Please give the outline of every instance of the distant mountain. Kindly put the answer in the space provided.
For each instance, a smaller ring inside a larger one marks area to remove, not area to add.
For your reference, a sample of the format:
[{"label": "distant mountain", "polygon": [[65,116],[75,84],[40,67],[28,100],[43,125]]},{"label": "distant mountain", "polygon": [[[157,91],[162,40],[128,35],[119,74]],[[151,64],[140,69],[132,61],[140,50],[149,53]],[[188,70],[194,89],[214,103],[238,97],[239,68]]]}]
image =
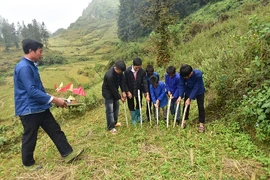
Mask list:
[{"label": "distant mountain", "polygon": [[88,25],[90,23],[103,22],[107,21],[116,20],[118,12],[119,4],[119,0],[92,0],[92,1],[88,6],[82,13],[82,16],[78,18],[76,22],[72,23],[69,28],[76,28],[80,27],[84,25]]},{"label": "distant mountain", "polygon": [[67,57],[78,56],[74,51],[73,47],[80,49],[80,56],[90,56],[104,54],[108,53],[112,48],[118,40],[117,33],[117,17],[119,6],[119,0],[93,0],[88,6],[82,13],[80,17],[66,29],[58,29],[49,40],[50,48],[64,53]]},{"label": "distant mountain", "polygon": [[[82,14],[76,21],[71,23],[67,30],[72,29],[72,28],[76,29],[80,28],[84,26],[88,26],[91,23],[101,22],[108,21],[116,20],[118,12],[119,6],[119,0],[92,0],[92,1],[85,10],[83,10]],[[53,35],[53,36],[58,35],[64,32],[65,32],[62,27],[61,29],[58,29]]]},{"label": "distant mountain", "polygon": [[117,17],[119,5],[119,0],[92,0],[92,1],[89,5],[83,12],[81,18],[84,19],[91,19],[89,18],[96,19],[113,19]]}]

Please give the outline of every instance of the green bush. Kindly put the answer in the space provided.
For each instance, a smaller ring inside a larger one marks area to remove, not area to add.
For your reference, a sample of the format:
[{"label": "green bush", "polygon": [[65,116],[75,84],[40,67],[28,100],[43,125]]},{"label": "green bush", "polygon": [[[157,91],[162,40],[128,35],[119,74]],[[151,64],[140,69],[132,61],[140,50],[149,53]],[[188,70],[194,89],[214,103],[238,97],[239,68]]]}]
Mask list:
[{"label": "green bush", "polygon": [[264,86],[263,89],[259,89],[249,92],[242,102],[243,111],[242,112],[245,118],[244,120],[244,124],[250,125],[256,129],[256,136],[259,140],[263,141],[269,141],[270,139],[270,89],[268,86]]},{"label": "green bush", "polygon": [[[269,89],[270,81],[270,73],[268,67],[270,64],[269,60],[270,56],[270,25],[266,19],[262,19],[257,17],[258,16],[253,16],[249,22],[249,29],[248,33],[240,38],[240,43],[247,48],[244,53],[245,61],[247,65],[244,69],[246,71],[238,76],[240,81],[242,85],[234,89],[241,91],[244,98],[241,102],[240,110],[244,118],[242,124],[250,128],[255,129],[256,134],[256,138],[261,141],[270,141],[270,87]],[[246,91],[247,93],[243,93]]]},{"label": "green bush", "polygon": [[43,61],[39,61],[39,65],[48,65],[59,64],[63,64],[67,62],[66,58],[60,55],[56,55],[48,54],[44,56],[42,60]]}]

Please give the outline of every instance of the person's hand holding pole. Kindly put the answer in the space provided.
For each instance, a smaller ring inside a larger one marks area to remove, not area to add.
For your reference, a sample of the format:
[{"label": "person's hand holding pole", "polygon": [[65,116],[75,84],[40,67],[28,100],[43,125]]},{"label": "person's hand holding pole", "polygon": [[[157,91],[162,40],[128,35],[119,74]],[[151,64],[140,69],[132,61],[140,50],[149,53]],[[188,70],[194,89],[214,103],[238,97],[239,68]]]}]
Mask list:
[{"label": "person's hand holding pole", "polygon": [[168,91],[168,95],[170,99],[172,95],[170,91]]},{"label": "person's hand holding pole", "polygon": [[124,103],[125,102],[127,97],[125,92],[122,92],[121,99],[122,102]]},{"label": "person's hand holding pole", "polygon": [[121,101],[124,103],[126,100],[127,99],[121,96]]},{"label": "person's hand holding pole", "polygon": [[130,91],[127,92],[127,96],[130,100],[132,97],[132,95]]},{"label": "person's hand holding pole", "polygon": [[159,106],[159,100],[156,100],[156,103],[154,104],[155,108],[158,108]]},{"label": "person's hand holding pole", "polygon": [[150,102],[150,98],[149,93],[145,93],[145,97],[147,102]]},{"label": "person's hand holding pole", "polygon": [[125,100],[127,96],[126,92],[122,92],[122,96]]},{"label": "person's hand holding pole", "polygon": [[188,106],[190,105],[191,101],[191,99],[189,98],[185,101],[185,105]]},{"label": "person's hand holding pole", "polygon": [[180,95],[179,97],[176,102],[176,103],[180,103],[182,99]]}]

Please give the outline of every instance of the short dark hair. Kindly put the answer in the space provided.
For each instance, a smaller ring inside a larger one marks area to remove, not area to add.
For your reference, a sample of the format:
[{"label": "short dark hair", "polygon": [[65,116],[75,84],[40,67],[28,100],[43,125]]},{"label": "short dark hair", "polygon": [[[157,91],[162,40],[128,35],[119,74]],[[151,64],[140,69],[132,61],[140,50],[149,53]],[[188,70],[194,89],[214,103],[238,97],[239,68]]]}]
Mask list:
[{"label": "short dark hair", "polygon": [[149,80],[151,84],[155,84],[158,83],[158,77],[156,75],[152,75],[149,79]]},{"label": "short dark hair", "polygon": [[176,70],[177,69],[173,66],[169,66],[166,71],[168,74],[175,74]]},{"label": "short dark hair", "polygon": [[193,70],[193,69],[190,65],[184,64],[183,64],[180,69],[180,72],[179,72],[182,77],[186,77],[190,75],[190,74]]},{"label": "short dark hair", "polygon": [[147,65],[146,69],[146,73],[150,72],[151,73],[152,72],[153,74],[154,70],[154,67],[151,65]]},{"label": "short dark hair", "polygon": [[133,61],[133,65],[136,66],[141,66],[142,64],[142,59],[138,58],[134,58]]},{"label": "short dark hair", "polygon": [[43,48],[43,44],[35,40],[29,39],[24,39],[22,42],[22,47],[25,54],[29,54],[29,50],[31,49],[31,50],[35,51],[39,48]]},{"label": "short dark hair", "polygon": [[117,62],[116,60],[115,66],[118,70],[125,71],[126,69],[126,65],[124,61],[122,60],[118,60]]}]

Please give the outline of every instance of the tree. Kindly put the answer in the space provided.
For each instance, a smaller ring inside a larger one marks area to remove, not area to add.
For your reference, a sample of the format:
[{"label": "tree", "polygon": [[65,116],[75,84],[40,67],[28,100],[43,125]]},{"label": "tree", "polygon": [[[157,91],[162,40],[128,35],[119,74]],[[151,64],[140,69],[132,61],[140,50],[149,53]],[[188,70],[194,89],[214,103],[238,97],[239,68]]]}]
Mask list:
[{"label": "tree", "polygon": [[23,28],[19,22],[17,22],[17,31],[19,39],[20,40],[22,40],[22,34],[21,36],[22,30]]},{"label": "tree", "polygon": [[7,53],[12,45],[13,40],[12,35],[12,28],[10,24],[9,24],[7,20],[4,19],[2,23],[2,30],[1,30],[3,37],[5,45],[5,51],[6,49]]},{"label": "tree", "polygon": [[37,21],[35,20],[37,19],[33,19],[32,21],[32,25],[30,27],[30,24],[28,24],[29,26],[29,31],[30,29],[32,39],[36,40],[37,41],[42,42],[41,37],[40,28]]},{"label": "tree", "polygon": [[154,32],[151,37],[156,47],[157,55],[157,66],[160,67],[168,64],[170,60],[170,56],[169,49],[168,45],[170,40],[170,33],[168,28],[170,24],[171,25],[175,24],[178,18],[178,13],[177,13],[174,8],[175,2],[174,0],[167,1],[169,0],[148,0],[148,3],[146,3],[143,9],[145,13],[140,13],[140,20],[143,25],[147,27],[152,28]]},{"label": "tree", "polygon": [[21,34],[23,39],[29,38],[37,41],[42,42],[41,39],[41,35],[40,28],[37,21],[34,19],[32,20],[32,24],[29,24],[26,26],[23,21],[22,26]]},{"label": "tree", "polygon": [[151,31],[152,31],[149,27],[145,27],[141,25],[140,21],[136,13],[136,9],[137,10],[139,6],[145,2],[145,0],[120,0],[119,13],[117,24],[118,24],[118,38],[123,41],[125,42],[134,41],[141,37],[148,36]]},{"label": "tree", "polygon": [[8,51],[11,46],[15,45],[17,49],[18,47],[19,49],[19,42],[20,40],[28,38],[36,40],[43,43],[47,48],[48,44],[49,32],[48,32],[44,22],[43,21],[41,25],[34,19],[33,19],[31,24],[25,25],[23,21],[21,25],[18,21],[16,26],[16,28],[14,23],[10,24],[9,24],[7,20],[3,19],[0,15],[0,42],[4,42],[6,51]]},{"label": "tree", "polygon": [[19,41],[19,36],[18,32],[15,27],[14,23],[12,23],[11,26],[11,31],[12,41],[17,49],[19,48],[19,43],[18,45]]},{"label": "tree", "polygon": [[[119,15],[117,21],[118,29],[117,34],[118,32],[118,37],[121,41],[128,42],[137,40],[139,38],[148,36],[152,31],[156,27],[146,25],[140,21],[143,19],[147,19],[149,20],[154,17],[152,16],[149,17],[149,8],[154,7],[154,4],[160,5],[165,3],[168,8],[169,6],[169,14],[177,18],[182,18],[182,19],[208,3],[216,2],[222,0],[168,0],[167,2],[164,0],[120,0]],[[159,7],[160,9],[165,8],[163,7]],[[154,11],[151,12],[154,13]]]},{"label": "tree", "polygon": [[49,32],[48,32],[44,22],[43,21],[40,29],[41,38],[42,42],[45,46],[47,49],[48,45]]},{"label": "tree", "polygon": [[30,33],[27,26],[23,23],[25,22],[22,22],[21,34],[22,38],[22,39],[31,38]]}]

